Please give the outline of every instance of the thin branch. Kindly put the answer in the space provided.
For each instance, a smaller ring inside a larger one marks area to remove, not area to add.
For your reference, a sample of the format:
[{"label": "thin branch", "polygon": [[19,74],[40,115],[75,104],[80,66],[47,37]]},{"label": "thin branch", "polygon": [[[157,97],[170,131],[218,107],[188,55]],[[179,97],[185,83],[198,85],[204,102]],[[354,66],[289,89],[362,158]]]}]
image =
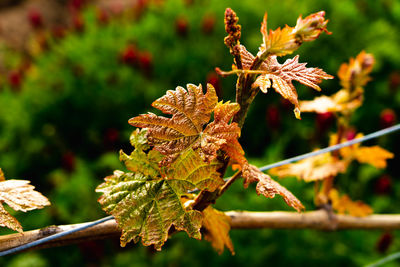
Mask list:
[{"label": "thin branch", "polygon": [[[385,230],[391,230],[400,229],[400,214],[391,215],[387,214],[378,214],[360,218],[347,215],[337,215],[331,216],[324,210],[320,210],[303,213],[287,212],[245,212],[231,211],[226,213],[231,219],[231,227],[234,229],[259,229],[263,228],[278,229],[306,229],[329,230],[359,229],[368,230],[376,229]],[[115,220],[110,220],[100,224],[48,242],[32,249],[60,246],[78,243],[90,240],[94,240],[103,239],[120,235],[120,231],[117,226]],[[84,224],[73,224],[75,225],[52,226],[38,230],[28,231],[21,234],[13,234],[0,237],[0,252],[29,243],[57,233],[80,227]]]},{"label": "thin branch", "polygon": [[219,191],[218,195],[220,196],[234,183],[237,179],[241,177],[242,173],[242,171],[237,171],[233,176],[229,178],[226,182],[221,188]]}]

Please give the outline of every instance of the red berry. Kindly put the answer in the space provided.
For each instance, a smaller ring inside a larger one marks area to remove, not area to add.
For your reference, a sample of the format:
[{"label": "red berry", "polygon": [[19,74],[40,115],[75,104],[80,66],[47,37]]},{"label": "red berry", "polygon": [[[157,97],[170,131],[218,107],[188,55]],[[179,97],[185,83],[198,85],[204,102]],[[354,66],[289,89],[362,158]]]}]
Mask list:
[{"label": "red berry", "polygon": [[210,72],[207,76],[207,80],[206,83],[208,83],[212,85],[214,87],[218,97],[221,98],[222,98],[222,91],[221,87],[220,80],[219,76],[214,72]]},{"label": "red berry", "polygon": [[331,126],[334,121],[334,114],[331,112],[327,112],[323,113],[318,113],[316,119],[316,121],[317,127],[320,132],[324,132],[325,131]]},{"label": "red berry", "polygon": [[28,14],[28,19],[30,23],[33,28],[41,28],[43,25],[43,19],[41,13],[40,13],[36,10],[30,10]]},{"label": "red berry", "polygon": [[375,193],[381,195],[389,194],[391,191],[392,185],[392,181],[390,176],[388,175],[382,175],[376,182],[374,188]]},{"label": "red berry", "polygon": [[393,239],[394,239],[392,234],[390,233],[385,233],[381,235],[377,243],[376,244],[376,250],[381,253],[385,253],[389,248],[392,243],[393,243]]},{"label": "red berry", "polygon": [[21,72],[17,70],[12,70],[8,75],[8,80],[13,89],[18,89],[20,87],[22,80],[22,76]]},{"label": "red berry", "polygon": [[271,129],[276,130],[279,128],[281,122],[281,118],[279,110],[275,105],[272,105],[268,107],[266,111],[266,120],[268,125]]},{"label": "red berry", "polygon": [[175,23],[175,27],[176,33],[180,36],[186,36],[188,33],[189,25],[187,19],[183,17],[180,17],[176,19]]},{"label": "red berry", "polygon": [[131,44],[124,49],[124,50],[121,55],[121,59],[123,63],[128,64],[126,65],[134,66],[137,64],[138,56],[138,52],[135,46]]},{"label": "red berry", "polygon": [[203,17],[202,24],[202,30],[204,34],[211,34],[214,30],[216,21],[215,16],[211,15],[207,15]]},{"label": "red berry", "polygon": [[396,116],[395,112],[391,109],[384,109],[380,114],[380,124],[382,128],[386,128],[392,126],[396,123]]},{"label": "red berry", "polygon": [[62,165],[65,170],[69,172],[72,172],[75,168],[76,163],[75,156],[71,151],[69,151],[62,155]]}]

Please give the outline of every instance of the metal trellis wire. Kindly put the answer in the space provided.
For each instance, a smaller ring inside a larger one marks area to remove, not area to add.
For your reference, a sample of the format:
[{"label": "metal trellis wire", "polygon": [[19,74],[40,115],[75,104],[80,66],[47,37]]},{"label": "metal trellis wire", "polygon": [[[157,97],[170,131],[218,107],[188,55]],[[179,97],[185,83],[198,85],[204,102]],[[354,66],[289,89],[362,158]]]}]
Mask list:
[{"label": "metal trellis wire", "polygon": [[[355,139],[332,146],[287,159],[271,164],[258,168],[262,171],[264,171],[287,164],[322,154],[330,152],[349,146],[379,137],[400,130],[400,124],[380,130],[364,136],[360,138]],[[104,218],[91,222],[79,227],[52,235],[23,245],[6,250],[0,252],[0,256],[5,256],[14,253],[22,251],[45,243],[71,234],[94,226],[113,219],[115,218],[113,216],[109,216]]]}]

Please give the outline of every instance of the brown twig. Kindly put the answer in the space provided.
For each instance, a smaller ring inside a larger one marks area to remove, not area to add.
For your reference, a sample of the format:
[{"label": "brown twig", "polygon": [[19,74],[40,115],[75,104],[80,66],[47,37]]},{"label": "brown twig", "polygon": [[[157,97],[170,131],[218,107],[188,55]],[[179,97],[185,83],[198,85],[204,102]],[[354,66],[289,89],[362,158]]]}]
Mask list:
[{"label": "brown twig", "polygon": [[[400,214],[378,214],[360,218],[347,215],[335,215],[331,216],[324,210],[319,210],[302,213],[290,212],[264,212],[230,211],[225,213],[231,218],[231,227],[234,229],[259,229],[263,228],[278,229],[298,229],[335,230],[353,229],[372,230],[396,230],[400,229]],[[115,221],[111,220],[61,238],[49,242],[33,249],[68,245],[83,242],[89,240],[96,240],[119,236],[120,232]],[[19,234],[4,235],[0,237],[0,251],[2,251],[22,245],[42,238],[57,233],[75,228],[83,224],[73,224],[75,225],[53,226],[38,230],[29,231]]]}]

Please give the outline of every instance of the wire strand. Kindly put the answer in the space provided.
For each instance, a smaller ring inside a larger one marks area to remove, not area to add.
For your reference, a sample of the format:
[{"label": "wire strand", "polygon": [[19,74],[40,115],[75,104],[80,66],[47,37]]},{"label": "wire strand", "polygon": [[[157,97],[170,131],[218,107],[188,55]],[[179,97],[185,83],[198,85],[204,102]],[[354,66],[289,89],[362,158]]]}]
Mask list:
[{"label": "wire strand", "polygon": [[400,130],[400,124],[390,127],[384,129],[364,136],[363,137],[344,142],[333,146],[328,147],[301,155],[297,156],[264,166],[259,168],[262,172],[270,169],[284,165],[307,158],[334,151],[354,144],[363,142],[372,139],[391,133]]},{"label": "wire strand", "polygon": [[14,253],[19,252],[38,245],[60,238],[85,229],[89,228],[104,222],[107,221],[114,219],[114,217],[112,216],[107,216],[107,217],[91,222],[88,223],[82,226],[69,230],[58,233],[29,243],[0,252],[0,256],[5,256]]},{"label": "wire strand", "polygon": [[[400,124],[390,127],[384,129],[367,135],[363,137],[355,139],[332,146],[328,147],[312,152],[301,155],[280,161],[272,164],[266,165],[260,168],[261,171],[265,171],[275,167],[277,167],[297,161],[322,154],[340,149],[344,147],[359,143],[382,136],[396,131],[400,130]],[[46,237],[23,245],[0,252],[0,256],[5,256],[14,253],[22,251],[35,246],[40,245],[49,241],[57,239],[61,237],[66,236],[71,234],[94,226],[109,220],[115,219],[112,215],[107,217],[103,218],[96,221],[90,222],[82,226]],[[196,192],[195,190],[190,192]]]}]

